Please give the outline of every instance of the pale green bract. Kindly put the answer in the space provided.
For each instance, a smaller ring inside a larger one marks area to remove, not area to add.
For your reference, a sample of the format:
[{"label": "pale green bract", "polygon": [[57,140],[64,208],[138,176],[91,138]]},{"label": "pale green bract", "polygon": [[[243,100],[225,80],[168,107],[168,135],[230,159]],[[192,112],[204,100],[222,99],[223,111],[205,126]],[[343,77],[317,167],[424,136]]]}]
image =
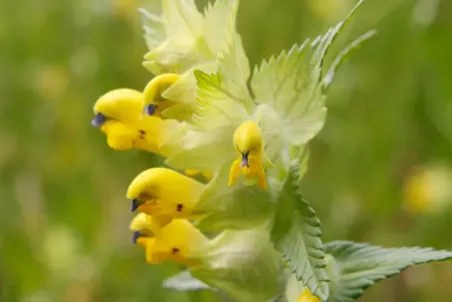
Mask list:
[{"label": "pale green bract", "polygon": [[[157,16],[140,8],[142,17],[146,43],[150,51],[145,56],[144,66],[155,75],[171,72],[181,74],[180,79],[161,94],[163,98],[176,101],[177,105],[166,110],[162,113],[165,118],[190,121],[193,113],[193,108],[198,89],[193,71],[198,70],[208,73],[215,73],[219,68],[224,70],[226,74],[235,75],[235,68],[240,67],[241,73],[246,75],[245,82],[249,75],[248,60],[243,50],[240,38],[235,29],[236,16],[239,0],[222,0],[208,5],[203,14],[198,11],[193,0],[179,0],[175,1],[165,0],[162,6],[163,16]],[[231,53],[231,56],[224,58],[223,53]],[[237,44],[239,49],[230,48]]]},{"label": "pale green bract", "polygon": [[156,75],[167,72],[183,73],[196,66],[216,61],[218,52],[227,47],[226,40],[231,30],[230,26],[235,24],[235,19],[239,1],[231,0],[216,1],[213,5],[209,5],[203,14],[199,12],[193,0],[162,0],[162,16],[157,16],[142,9],[140,10],[142,17],[146,43],[150,51],[145,56],[144,66]]},{"label": "pale green bract", "polygon": [[257,190],[252,186],[240,185],[228,186],[228,173],[226,164],[225,167],[209,184],[206,190],[201,197],[193,211],[194,215],[208,215],[195,226],[204,231],[219,231],[223,229],[245,229],[252,228],[269,220],[270,216],[274,211],[275,205],[271,192],[264,190]]},{"label": "pale green bract", "polygon": [[[162,97],[177,103],[162,112],[168,136],[161,146],[167,158],[165,164],[177,169],[193,169],[214,174],[193,210],[193,216],[203,217],[193,223],[200,231],[214,235],[207,247],[192,257],[202,262],[186,271],[166,280],[164,286],[179,290],[213,289],[223,291],[239,302],[283,301],[294,302],[306,288],[322,301],[349,302],[360,296],[365,288],[377,281],[390,276],[409,266],[430,261],[450,259],[452,253],[421,249],[384,249],[372,246],[347,242],[334,242],[324,246],[322,242],[320,222],[314,210],[301,195],[299,184],[308,167],[309,154],[307,144],[322,130],[327,114],[326,93],[345,58],[362,43],[374,35],[376,31],[368,31],[349,44],[333,58],[329,67],[325,67],[325,59],[333,42],[361,4],[361,0],[344,20],[314,39],[308,39],[251,69],[241,38],[235,27],[239,0],[219,0],[207,6],[203,13],[199,12],[193,0],[163,0],[161,17],[141,9],[146,43],[149,49],[143,65],[155,75],[169,72],[181,74],[180,78],[162,93]],[[261,130],[264,149],[264,165],[268,186],[266,190],[252,185],[241,178],[232,186],[228,186],[229,168],[238,155],[233,145],[233,135],[238,126],[248,120],[254,121]]]},{"label": "pale green bract", "polygon": [[163,286],[177,290],[183,290],[220,289],[238,301],[265,301],[270,300],[278,289],[283,286],[285,281],[282,277],[282,264],[279,256],[275,251],[270,243],[266,226],[260,226],[249,230],[238,231],[226,230],[214,238],[205,250],[201,251],[203,262],[199,265],[169,278],[164,281]]},{"label": "pale green bract", "polygon": [[186,270],[179,273],[164,280],[162,285],[166,288],[181,291],[194,291],[204,289],[212,289],[208,285],[199,280],[195,278],[191,275],[190,271]]},{"label": "pale green bract", "polygon": [[282,264],[279,256],[270,243],[267,230],[265,226],[257,226],[259,227],[241,231],[226,230],[211,241],[208,248],[204,251],[204,263],[191,269],[191,274],[196,278],[203,281],[213,287],[218,288],[225,292],[231,297],[239,301],[251,302],[254,301],[266,301],[271,299],[281,286],[284,281],[282,277]]}]

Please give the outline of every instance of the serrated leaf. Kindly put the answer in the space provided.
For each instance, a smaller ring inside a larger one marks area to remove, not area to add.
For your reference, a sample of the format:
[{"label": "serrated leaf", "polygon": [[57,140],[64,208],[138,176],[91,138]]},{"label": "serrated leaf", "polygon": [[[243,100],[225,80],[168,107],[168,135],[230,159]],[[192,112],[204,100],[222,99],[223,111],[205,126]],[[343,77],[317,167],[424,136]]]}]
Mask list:
[{"label": "serrated leaf", "polygon": [[271,238],[276,248],[280,251],[287,262],[290,269],[299,281],[311,291],[315,295],[323,301],[326,300],[329,294],[329,279],[326,273],[326,264],[321,237],[320,221],[317,217],[315,212],[301,196],[298,191],[299,189],[298,182],[299,176],[296,171],[292,171],[286,183],[281,192],[278,203],[271,233]]},{"label": "serrated leaf", "polygon": [[316,135],[322,128],[326,117],[326,109],[324,106],[325,98],[320,89],[318,83],[311,78],[311,73],[312,65],[309,60],[312,50],[309,45],[309,39],[300,46],[295,46],[288,52],[284,51],[276,58],[271,58],[268,62],[264,61],[260,67],[255,69],[251,82],[251,86],[256,98],[256,102],[267,105],[273,109],[281,122],[280,128],[285,130],[278,134],[283,137],[292,144],[298,145],[306,143]]},{"label": "serrated leaf", "polygon": [[245,119],[248,114],[241,99],[230,91],[228,82],[224,80],[224,79],[220,73],[214,74],[207,74],[199,70],[195,70],[195,75],[198,85],[198,95],[196,101],[194,112],[193,123],[202,130],[211,130],[226,126],[232,126],[236,127],[239,123]]},{"label": "serrated leaf", "polygon": [[357,243],[348,241],[335,241],[325,245],[325,252],[334,256],[334,261],[330,264],[334,266],[331,269],[332,291],[329,302],[349,302],[353,301],[362,295],[364,290],[375,283],[395,275],[399,273],[410,266],[436,261],[452,260],[452,252],[448,251],[438,251],[431,248],[410,247],[396,248],[385,248],[368,244]]},{"label": "serrated leaf", "polygon": [[255,227],[269,220],[270,216],[274,209],[271,193],[255,185],[251,186],[247,185],[240,181],[233,186],[228,186],[228,176],[229,164],[225,164],[216,177],[209,182],[206,189],[201,196],[197,204],[193,210],[193,215],[207,215],[195,226],[203,231],[215,231],[225,229],[243,229]]},{"label": "serrated leaf", "polygon": [[213,4],[209,2],[204,12],[204,28],[205,38],[212,53],[217,53],[225,49],[224,48],[226,37],[235,31],[235,23],[239,0],[216,0]]},{"label": "serrated leaf", "polygon": [[172,41],[168,41],[147,53],[144,58],[143,66],[156,75],[164,73],[183,73],[204,63],[204,61],[214,61],[214,57],[211,57],[210,54],[206,53],[202,40],[198,40],[192,45],[185,45],[177,44]]},{"label": "serrated leaf", "polygon": [[361,4],[363,0],[360,0],[345,19],[330,29],[323,35],[318,37],[312,41],[307,40],[300,46],[295,46],[288,52],[283,51],[278,57],[263,62],[259,68],[255,68],[251,82],[251,86],[256,97],[256,101],[261,104],[267,104],[276,111],[283,125],[284,131],[279,134],[293,145],[305,144],[316,135],[322,128],[326,117],[325,98],[323,91],[322,77],[325,58],[331,45],[344,26],[351,18],[356,10]]},{"label": "serrated leaf", "polygon": [[150,50],[145,56],[144,67],[156,75],[168,72],[182,73],[207,60],[215,61],[215,57],[209,53],[202,37],[203,33],[202,22],[203,24],[203,16],[197,9],[193,0],[162,0],[162,13],[161,18],[146,12],[142,9],[143,20],[150,24],[144,26],[145,32],[145,39]]},{"label": "serrated leaf", "polygon": [[207,289],[212,289],[208,285],[197,279],[191,275],[190,271],[186,270],[188,271],[183,271],[179,273],[164,280],[162,285],[166,288],[179,291],[193,291]]},{"label": "serrated leaf", "polygon": [[166,35],[164,26],[162,18],[149,12],[145,8],[140,8],[138,11],[140,14],[143,26],[144,34],[144,38],[148,49],[153,49],[157,47],[166,40]]},{"label": "serrated leaf", "polygon": [[376,30],[370,30],[359,37],[349,44],[337,55],[332,64],[330,68],[322,81],[323,81],[324,90],[326,90],[332,82],[338,69],[349,55],[364,42],[372,37],[376,34]]},{"label": "serrated leaf", "polygon": [[235,28],[236,14],[238,6],[238,0],[221,0],[207,6],[204,17],[197,9],[193,0],[162,0],[162,16],[156,16],[143,9],[140,10],[142,17],[146,43],[150,51],[145,56],[144,67],[156,75],[168,72],[182,73],[194,68],[198,69],[201,64],[216,64],[217,57],[221,50],[228,50],[228,37],[236,34]]},{"label": "serrated leaf", "polygon": [[231,93],[238,96],[242,100],[246,101],[245,105],[252,105],[251,97],[247,85],[250,74],[249,60],[245,52],[241,38],[241,37],[234,29],[227,41],[227,49],[219,53],[218,64],[219,69],[229,83]]},{"label": "serrated leaf", "polygon": [[224,292],[237,301],[244,302],[266,301],[275,296],[283,281],[280,277],[282,272],[282,268],[279,255],[273,248],[268,237],[268,232],[265,226],[242,231],[226,230],[211,241],[206,251],[204,251],[204,264],[191,269],[192,275],[206,283]]},{"label": "serrated leaf", "polygon": [[227,28],[225,37],[222,42],[222,47],[218,55],[218,66],[219,70],[226,79],[229,84],[230,90],[231,93],[239,97],[247,102],[246,106],[251,106],[252,102],[248,87],[248,82],[250,75],[250,70],[249,61],[244,49],[241,37],[236,28],[236,18],[235,13],[239,3],[237,0],[234,4],[235,7],[234,12],[227,20]]},{"label": "serrated leaf", "polygon": [[195,42],[198,37],[202,35],[203,31],[203,16],[198,10],[194,1],[195,0],[162,0],[162,7],[165,30],[169,39],[183,45],[189,45]]},{"label": "serrated leaf", "polygon": [[336,38],[343,28],[351,19],[354,14],[358,8],[362,4],[364,0],[359,0],[357,4],[356,4],[345,18],[345,19],[340,22],[335,26],[329,29],[325,35],[318,39],[317,48],[312,58],[312,62],[316,65],[313,69],[313,76],[317,83],[322,79],[323,67],[324,61],[330,47]]}]

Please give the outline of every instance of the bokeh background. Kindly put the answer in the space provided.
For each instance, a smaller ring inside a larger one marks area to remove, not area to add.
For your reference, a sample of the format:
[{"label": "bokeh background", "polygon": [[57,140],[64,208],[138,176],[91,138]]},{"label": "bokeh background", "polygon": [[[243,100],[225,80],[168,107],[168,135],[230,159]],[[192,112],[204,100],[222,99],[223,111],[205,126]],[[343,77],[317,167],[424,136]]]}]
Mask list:
[{"label": "bokeh background", "polygon": [[[137,151],[115,152],[107,147],[104,136],[90,125],[93,104],[97,97],[109,90],[120,87],[143,88],[151,76],[140,64],[146,51],[136,8],[142,6],[158,10],[160,0],[58,0],[26,1],[2,0],[0,7],[0,301],[10,302],[167,301],[224,301],[212,292],[180,293],[167,291],[160,286],[162,279],[179,270],[175,264],[145,265],[142,249],[132,245],[128,226],[132,215],[124,195],[128,184],[137,173],[162,161],[153,155]],[[303,183],[305,195],[316,209],[323,223],[325,241],[340,239],[363,241],[386,246],[419,245],[452,250],[452,69],[452,0],[367,0],[333,48],[332,55],[353,38],[371,28],[378,29],[378,35],[363,45],[341,69],[328,97],[329,115],[324,129],[312,143],[310,169]],[[238,29],[242,34],[245,48],[253,65],[262,59],[324,31],[347,14],[356,0],[242,0],[238,18]],[[425,265],[408,270],[400,276],[383,282],[366,292],[361,301],[452,301],[452,263]],[[207,1],[198,1],[201,8]]]}]

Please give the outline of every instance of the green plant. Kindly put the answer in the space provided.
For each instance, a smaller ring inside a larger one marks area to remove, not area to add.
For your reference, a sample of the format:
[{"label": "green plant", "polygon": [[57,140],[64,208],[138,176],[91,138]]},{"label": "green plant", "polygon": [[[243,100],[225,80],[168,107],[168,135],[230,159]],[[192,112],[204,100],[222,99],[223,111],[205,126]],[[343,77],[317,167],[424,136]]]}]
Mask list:
[{"label": "green plant", "polygon": [[168,168],[152,168],[142,172],[130,184],[127,195],[132,202],[132,210],[140,212],[132,222],[133,241],[145,248],[147,262],[153,264],[168,260],[187,265],[189,270],[167,280],[164,285],[171,288],[186,290],[209,288],[222,291],[239,301],[353,301],[369,286],[415,264],[452,259],[452,252],[418,248],[389,249],[358,243],[340,241],[322,244],[320,222],[313,209],[302,196],[299,185],[308,164],[308,143],[322,129],[326,116],[325,98],[329,86],[344,59],[363,42],[374,35],[375,31],[366,32],[342,50],[327,69],[324,63],[330,46],[360,5],[361,0],[347,17],[324,34],[295,46],[264,62],[251,72],[235,23],[238,1],[232,0],[218,1],[208,6],[202,15],[191,0],[163,0],[163,16],[156,16],[142,9],[146,43],[150,50],[145,56],[144,66],[155,75],[142,92],[128,89],[118,89],[103,96],[96,102],[93,123],[107,135],[107,143],[114,149],[138,149],[153,152],[165,157]]}]

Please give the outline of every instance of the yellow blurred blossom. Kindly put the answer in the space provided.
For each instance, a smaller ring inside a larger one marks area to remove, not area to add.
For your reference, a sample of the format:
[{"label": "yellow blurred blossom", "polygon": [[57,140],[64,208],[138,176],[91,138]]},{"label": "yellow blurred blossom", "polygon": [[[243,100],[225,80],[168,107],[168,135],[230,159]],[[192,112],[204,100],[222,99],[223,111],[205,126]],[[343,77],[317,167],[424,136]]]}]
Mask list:
[{"label": "yellow blurred blossom", "polygon": [[435,212],[444,207],[446,203],[450,201],[452,197],[452,188],[450,184],[452,183],[452,172],[446,165],[433,165],[414,169],[413,171],[405,180],[403,191],[403,200],[405,208],[409,211],[415,213]]}]

